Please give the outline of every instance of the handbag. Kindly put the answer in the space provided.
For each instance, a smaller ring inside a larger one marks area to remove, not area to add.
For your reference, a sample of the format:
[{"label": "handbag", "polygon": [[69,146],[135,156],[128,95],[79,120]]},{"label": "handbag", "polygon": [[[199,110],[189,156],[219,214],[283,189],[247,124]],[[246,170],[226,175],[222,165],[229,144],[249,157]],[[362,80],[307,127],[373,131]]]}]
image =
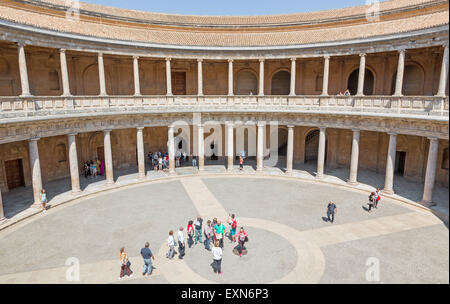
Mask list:
[{"label": "handbag", "polygon": [[248,236],[246,236],[244,242],[248,242],[249,240],[248,241]]},{"label": "handbag", "polygon": [[131,263],[128,259],[126,265],[128,267],[132,266],[131,265]]}]

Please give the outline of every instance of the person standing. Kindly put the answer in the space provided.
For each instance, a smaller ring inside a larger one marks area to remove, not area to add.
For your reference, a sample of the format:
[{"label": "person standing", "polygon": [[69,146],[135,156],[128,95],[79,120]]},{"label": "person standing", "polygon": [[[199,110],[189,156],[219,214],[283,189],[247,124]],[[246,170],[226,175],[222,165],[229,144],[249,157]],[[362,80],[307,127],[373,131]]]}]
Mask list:
[{"label": "person standing", "polygon": [[209,220],[208,219],[207,223],[204,228],[205,242],[204,240],[205,249],[209,251],[211,251],[210,246],[211,239],[214,235],[211,225],[211,221]]},{"label": "person standing", "polygon": [[202,227],[203,219],[199,216],[197,216],[197,218],[194,222],[195,232],[195,236],[194,241],[195,239],[195,246],[199,241],[201,244],[202,240]]},{"label": "person standing", "polygon": [[47,198],[47,194],[44,188],[43,190],[42,188],[41,193],[41,200],[42,212],[45,213],[46,211],[46,205],[48,200]]},{"label": "person standing", "polygon": [[[334,218],[336,213],[337,213],[337,208],[335,204],[331,201],[329,201],[329,203],[327,207],[327,214],[328,222],[329,220],[332,224],[334,222]],[[331,215],[331,220],[330,218]]]},{"label": "person standing", "polygon": [[175,252],[175,248],[174,250],[175,244],[175,240],[173,235],[173,231],[171,229],[169,233],[168,243],[169,251],[166,255],[167,258],[172,259],[173,259]]},{"label": "person standing", "polygon": [[131,272],[130,266],[131,264],[129,260],[126,252],[124,247],[123,246],[120,250],[120,256],[121,268],[120,275],[119,279],[122,279],[124,276],[133,277],[132,270]]},{"label": "person standing", "polygon": [[147,241],[144,248],[142,248],[140,253],[144,260],[144,264],[143,271],[142,275],[144,276],[146,273],[149,277],[152,273],[153,268],[152,264],[152,260],[154,260],[154,256],[151,251],[149,247],[149,243]]},{"label": "person standing", "polygon": [[214,273],[222,274],[221,266],[223,250],[218,246],[220,245],[218,241],[216,241],[212,250],[213,258],[213,267]]},{"label": "person standing", "polygon": [[239,167],[240,172],[241,171],[243,170],[243,158],[241,155],[239,158],[240,169]]},{"label": "person standing", "polygon": [[185,254],[185,242],[183,230],[183,227],[180,227],[177,235],[178,239],[179,250],[179,254],[178,258],[182,260]]},{"label": "person standing", "polygon": [[368,206],[369,204],[369,208],[368,212],[371,212],[371,210],[374,206],[375,200],[374,196],[375,198],[375,192],[371,192],[371,194],[369,196],[369,201]]},{"label": "person standing", "polygon": [[215,237],[215,238],[219,243],[220,247],[223,248],[223,239],[225,232],[225,226],[221,223],[220,219],[214,227]]},{"label": "person standing", "polygon": [[245,248],[246,249],[244,245],[248,240],[248,235],[242,226],[240,229],[240,231],[237,236],[238,241],[238,245],[237,249],[239,253],[240,257],[242,257],[242,252]]},{"label": "person standing", "polygon": [[187,227],[188,241],[188,245],[190,249],[195,241],[193,241],[194,235],[193,221],[191,219],[188,223]]},{"label": "person standing", "polygon": [[237,224],[237,220],[234,213],[228,216],[227,222],[231,225],[230,234],[231,240],[232,242],[236,242],[236,234]]},{"label": "person standing", "polygon": [[100,175],[102,175],[102,177],[105,173],[105,165],[103,161],[100,161]]},{"label": "person standing", "polygon": [[197,166],[197,160],[196,156],[193,156],[192,159],[192,164],[193,168],[196,168]]}]

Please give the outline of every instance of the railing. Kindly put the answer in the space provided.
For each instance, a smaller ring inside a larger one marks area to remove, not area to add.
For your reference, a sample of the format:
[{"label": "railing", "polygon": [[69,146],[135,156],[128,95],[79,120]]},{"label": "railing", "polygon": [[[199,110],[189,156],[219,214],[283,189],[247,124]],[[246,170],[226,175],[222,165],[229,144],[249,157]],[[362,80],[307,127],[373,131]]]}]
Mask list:
[{"label": "railing", "polygon": [[132,113],[155,113],[200,111],[209,112],[231,112],[235,111],[244,112],[273,112],[324,113],[351,112],[365,114],[396,115],[400,114],[433,117],[441,119],[449,114],[449,102],[448,97],[422,96],[406,96],[400,97],[386,96],[244,96],[178,96],[72,96],[68,97],[56,96],[8,97],[0,97],[0,122],[14,118],[40,116],[91,114],[105,114],[117,112]]}]

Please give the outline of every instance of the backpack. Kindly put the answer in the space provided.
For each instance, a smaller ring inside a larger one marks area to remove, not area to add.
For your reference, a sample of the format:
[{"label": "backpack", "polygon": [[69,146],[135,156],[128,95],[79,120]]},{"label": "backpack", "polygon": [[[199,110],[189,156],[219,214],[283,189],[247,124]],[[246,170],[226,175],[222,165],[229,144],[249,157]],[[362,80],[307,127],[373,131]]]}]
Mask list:
[{"label": "backpack", "polygon": [[231,225],[232,229],[236,229],[237,225],[237,221],[234,219],[232,223],[232,227]]}]

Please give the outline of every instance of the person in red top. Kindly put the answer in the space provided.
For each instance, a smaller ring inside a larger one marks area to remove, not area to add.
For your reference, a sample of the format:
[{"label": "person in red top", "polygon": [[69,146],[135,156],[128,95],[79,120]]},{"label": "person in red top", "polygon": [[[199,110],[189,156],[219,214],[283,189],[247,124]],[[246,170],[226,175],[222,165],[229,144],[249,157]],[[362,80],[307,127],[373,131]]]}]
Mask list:
[{"label": "person in red top", "polygon": [[240,231],[237,236],[238,241],[239,245],[238,245],[237,249],[239,253],[240,257],[242,257],[242,250],[246,249],[245,248],[244,244],[248,241],[248,235],[242,226],[240,229]]},{"label": "person in red top", "polygon": [[243,158],[241,155],[239,159],[240,166],[239,170],[242,171],[243,169]]},{"label": "person in red top", "polygon": [[193,222],[191,219],[188,223],[187,227],[188,239],[188,244],[189,248],[191,248],[194,242],[193,239],[195,231],[194,232]]}]

